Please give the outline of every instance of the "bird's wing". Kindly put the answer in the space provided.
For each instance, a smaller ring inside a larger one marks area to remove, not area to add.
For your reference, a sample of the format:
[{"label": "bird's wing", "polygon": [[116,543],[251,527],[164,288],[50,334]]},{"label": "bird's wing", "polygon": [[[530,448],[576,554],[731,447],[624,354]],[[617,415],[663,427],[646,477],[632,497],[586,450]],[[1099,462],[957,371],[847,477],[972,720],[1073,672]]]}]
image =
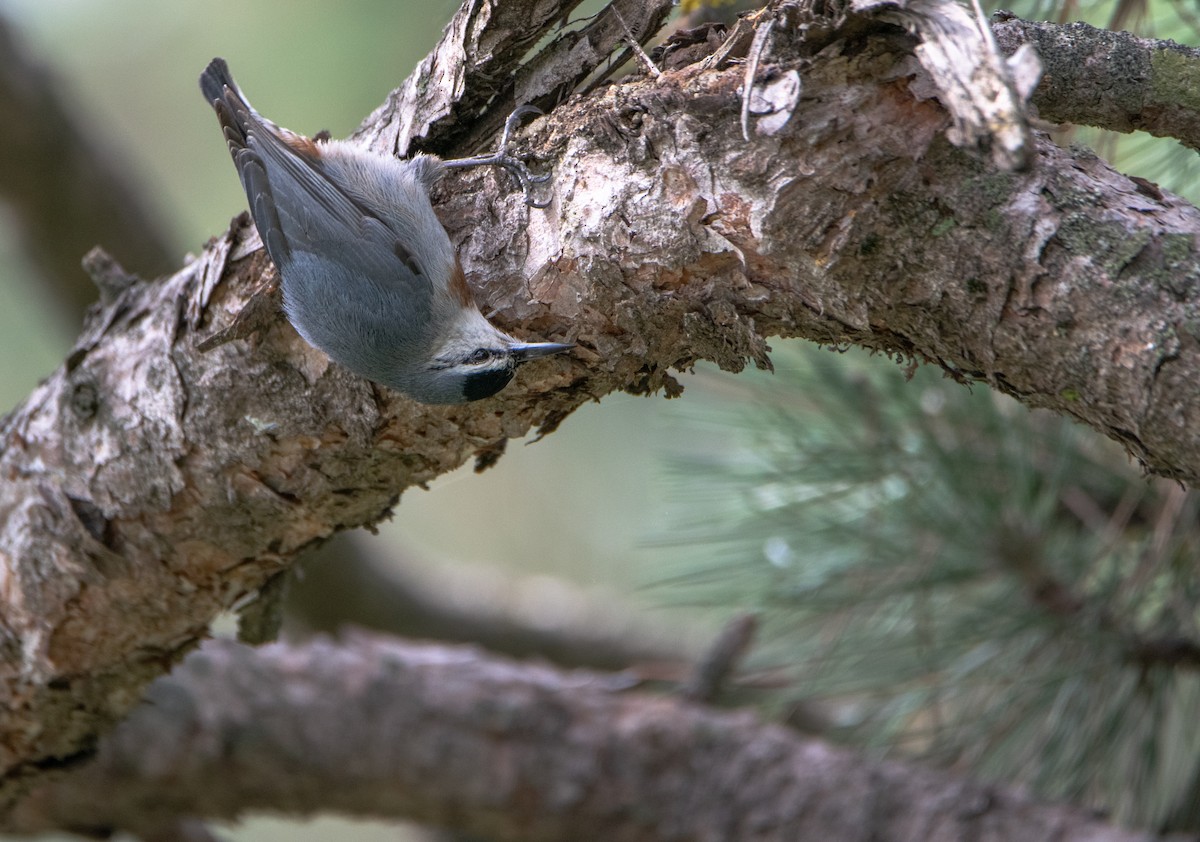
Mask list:
[{"label": "bird's wing", "polygon": [[[336,244],[360,243],[365,240],[377,247],[368,249],[383,276],[412,283],[423,277],[422,269],[382,217],[343,188],[327,171],[320,144],[270,123],[253,109],[237,87],[224,60],[214,58],[200,79],[202,92],[215,109],[251,208],[251,213],[269,253],[284,274],[295,250],[310,252]],[[404,268],[390,266],[393,259]]]}]

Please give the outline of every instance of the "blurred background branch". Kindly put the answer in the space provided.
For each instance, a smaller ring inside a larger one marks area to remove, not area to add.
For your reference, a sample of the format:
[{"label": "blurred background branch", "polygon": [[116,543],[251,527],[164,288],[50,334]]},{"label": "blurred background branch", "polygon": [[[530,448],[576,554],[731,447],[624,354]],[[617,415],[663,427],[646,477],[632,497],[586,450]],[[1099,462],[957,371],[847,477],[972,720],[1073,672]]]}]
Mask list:
[{"label": "blurred background branch", "polygon": [[170,826],[181,814],[228,818],[256,808],[300,816],[319,810],[422,820],[498,840],[660,839],[756,839],[765,840],[877,838],[905,842],[926,842],[930,826],[944,839],[1105,839],[1114,842],[1150,842],[1150,835],[1107,828],[1083,810],[1038,805],[1012,790],[963,782],[957,775],[869,760],[738,713],[719,713],[673,698],[628,691],[620,676],[516,664],[463,648],[415,645],[357,634],[339,645],[318,638],[301,647],[273,644],[259,649],[214,640],[150,688],[146,702],[104,741],[94,762],[73,776],[70,786],[46,786],[25,801],[15,820],[26,830],[68,827],[102,836],[117,827],[136,831]]},{"label": "blurred background branch", "polygon": [[[490,651],[515,657],[543,659],[562,666],[620,670],[644,663],[685,663],[690,656],[674,632],[638,618],[612,602],[608,604],[563,580],[546,579],[524,583],[478,569],[463,574],[469,581],[414,573],[411,561],[393,556],[382,558],[379,543],[354,541],[352,536],[340,536],[307,555],[289,592],[287,633],[292,639],[318,632],[332,633],[352,625],[406,637],[478,644]],[[564,601],[571,609],[562,611]]]},{"label": "blurred background branch", "polygon": [[0,125],[4,126],[5,153],[0,156],[0,197],[46,293],[69,317],[68,323],[77,323],[86,307],[96,299],[96,291],[80,267],[82,256],[98,243],[108,249],[130,270],[148,278],[166,272],[178,263],[178,255],[160,225],[162,214],[151,194],[140,186],[127,156],[120,154],[95,126],[88,126],[45,63],[35,57],[8,20],[0,14]]}]

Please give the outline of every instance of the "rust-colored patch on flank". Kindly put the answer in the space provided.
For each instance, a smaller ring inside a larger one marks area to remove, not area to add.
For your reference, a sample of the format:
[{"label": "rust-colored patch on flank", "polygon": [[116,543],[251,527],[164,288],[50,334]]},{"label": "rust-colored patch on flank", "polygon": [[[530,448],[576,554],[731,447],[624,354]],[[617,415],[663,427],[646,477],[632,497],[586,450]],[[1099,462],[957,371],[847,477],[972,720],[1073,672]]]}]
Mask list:
[{"label": "rust-colored patch on flank", "polygon": [[474,302],[472,293],[468,285],[460,262],[456,255],[455,265],[450,277],[449,286],[452,293],[462,306],[467,307],[474,306]]},{"label": "rust-colored patch on flank", "polygon": [[313,140],[286,130],[280,130],[278,134],[281,140],[289,147],[299,155],[306,156],[313,158],[320,158],[322,154],[318,144]]}]

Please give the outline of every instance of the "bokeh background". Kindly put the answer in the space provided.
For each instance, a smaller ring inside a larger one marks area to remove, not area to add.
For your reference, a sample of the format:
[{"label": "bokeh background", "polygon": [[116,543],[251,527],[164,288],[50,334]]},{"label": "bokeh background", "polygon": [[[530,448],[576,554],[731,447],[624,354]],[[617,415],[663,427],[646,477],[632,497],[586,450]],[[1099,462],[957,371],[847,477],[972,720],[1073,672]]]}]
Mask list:
[{"label": "bokeh background", "polygon": [[[1128,752],[1126,745],[1191,746],[1186,713],[1200,688],[1187,675],[1162,675],[1149,700],[1172,713],[1156,717],[1118,691],[1129,682],[1124,666],[1094,660],[1105,631],[1022,602],[1021,578],[1036,547],[1053,549],[1053,571],[1101,615],[1115,606],[1183,635],[1195,631],[1193,602],[1170,603],[1162,593],[1193,593],[1195,500],[1142,478],[1117,449],[1068,423],[1029,412],[978,387],[973,393],[924,370],[910,384],[896,361],[775,342],[778,374],[680,373],[686,395],[678,401],[615,394],[574,414],[556,433],[537,443],[513,443],[497,467],[477,477],[467,468],[404,495],[394,517],[363,550],[442,603],[468,613],[493,613],[550,633],[584,629],[684,657],[694,656],[724,620],[748,608],[763,613],[764,641],[757,663],[774,695],[753,697],[772,715],[883,754],[904,751],[1012,780],[1017,768],[1044,794],[1080,799],[1136,820],[1188,827],[1176,803],[1187,799],[1200,751]],[[148,0],[0,0],[0,20],[49,73],[87,131],[141,197],[175,264],[226,228],[245,202],[213,116],[195,87],[198,74],[212,56],[225,56],[250,99],[271,119],[296,131],[346,136],[409,74],[458,5],[450,0],[386,0],[165,3]],[[0,202],[0,411],[15,405],[61,362],[80,325],[79,316],[29,258],[27,221]],[[1188,43],[1200,40],[1171,0],[1026,5],[1021,15],[1119,24]],[[1073,132],[1064,141],[1089,141],[1120,166],[1186,194],[1195,188],[1196,155],[1173,143]],[[234,840],[425,839],[417,829],[323,817],[305,823],[258,817],[220,831]],[[1015,742],[991,741],[956,717],[985,697],[1002,698],[1041,726]],[[1106,800],[1107,780],[1125,786],[1132,763],[1162,799],[1146,818],[1146,798],[1131,806]],[[101,242],[126,268],[151,277],[174,266],[138,265],[128,244]],[[1088,649],[1088,681],[1074,689],[1110,706],[1092,709],[1064,688],[1063,675],[1079,675]],[[1027,698],[996,693],[1013,673],[1038,690]],[[337,573],[337,554],[305,567],[310,579]],[[1056,700],[1072,712],[1072,724],[1039,716]],[[1032,665],[1029,642],[1055,657]],[[1010,563],[1015,534],[1022,540],[1021,564]],[[1064,640],[1061,627],[1074,623],[1086,631]],[[1106,774],[1078,772],[1083,759]]]}]

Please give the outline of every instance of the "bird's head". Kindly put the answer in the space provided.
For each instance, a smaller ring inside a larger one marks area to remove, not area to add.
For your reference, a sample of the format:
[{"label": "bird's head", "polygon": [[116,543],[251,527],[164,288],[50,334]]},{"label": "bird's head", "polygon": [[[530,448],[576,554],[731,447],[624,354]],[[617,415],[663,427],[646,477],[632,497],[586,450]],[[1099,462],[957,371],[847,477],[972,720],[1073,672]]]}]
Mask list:
[{"label": "bird's head", "polygon": [[574,348],[572,344],[522,342],[494,328],[476,310],[474,318],[467,319],[431,356],[421,372],[420,386],[406,390],[422,402],[449,404],[469,402],[489,397],[500,391],[512,380],[519,365],[535,359],[564,352]]}]

